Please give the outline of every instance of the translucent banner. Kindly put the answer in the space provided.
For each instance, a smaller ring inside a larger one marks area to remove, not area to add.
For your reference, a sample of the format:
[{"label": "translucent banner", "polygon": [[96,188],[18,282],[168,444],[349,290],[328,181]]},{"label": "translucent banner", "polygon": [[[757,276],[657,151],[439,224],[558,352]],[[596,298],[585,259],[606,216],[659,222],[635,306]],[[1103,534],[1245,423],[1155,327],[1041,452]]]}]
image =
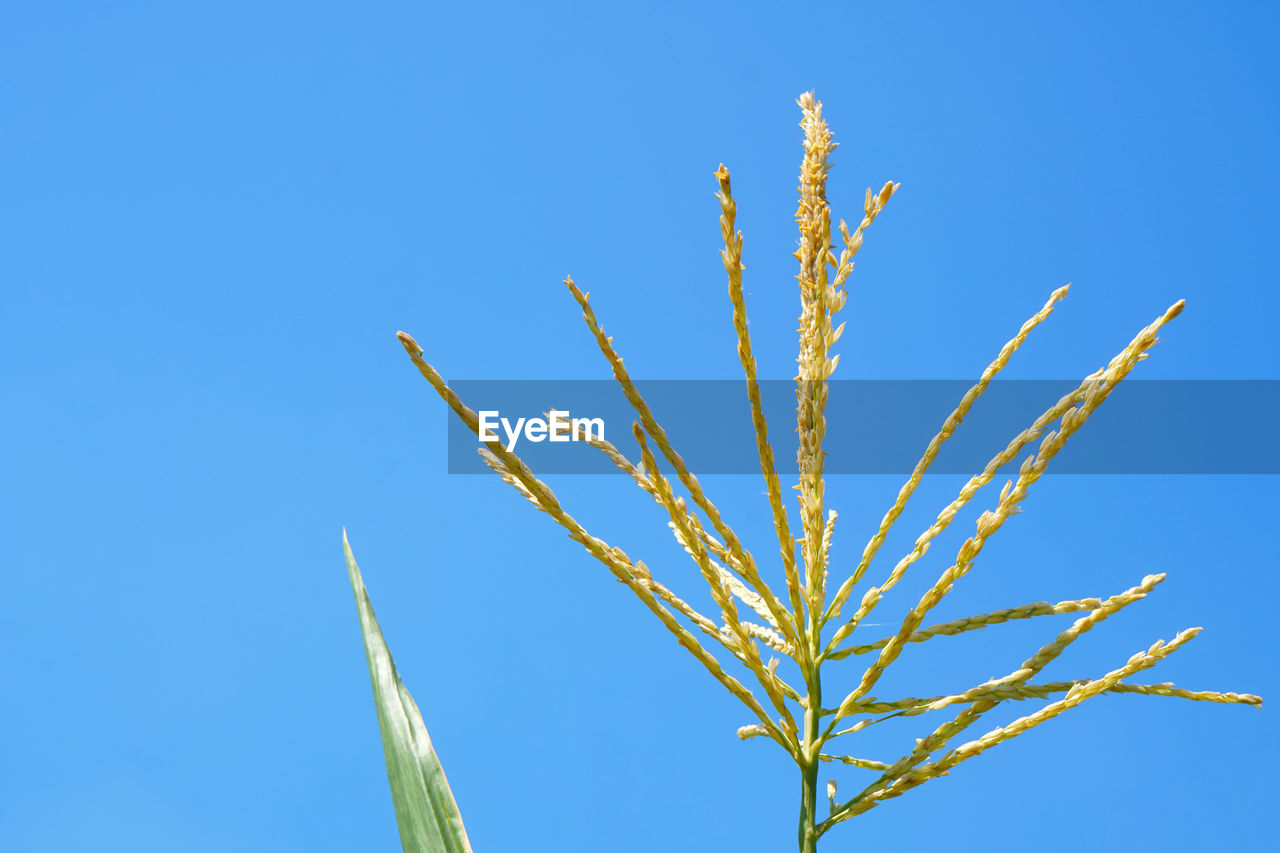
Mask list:
[{"label": "translucent banner", "polygon": [[[1048,467],[1049,474],[1280,474],[1275,428],[1280,412],[1280,380],[1142,380],[1128,379],[1119,385]],[[602,437],[635,462],[640,457],[631,429],[638,416],[613,380],[465,380],[450,382],[464,401],[482,414],[486,437],[514,450],[539,474],[617,474],[619,469],[585,439]],[[909,474],[942,424],[975,382],[960,380],[832,380],[827,404],[826,469],[827,474]],[[756,474],[760,471],[745,384],[742,380],[645,380],[636,385],[692,472],[703,474]],[[977,472],[1023,430],[1079,385],[1079,380],[999,380],[992,383],[942,449],[930,473],[970,475]],[[761,381],[761,392],[779,474],[793,473],[797,446],[795,407],[798,384],[791,380]],[[481,441],[448,411],[448,472],[463,474],[488,472],[477,452]],[[1010,465],[1016,466],[1038,447],[1038,440],[1022,450]]]}]

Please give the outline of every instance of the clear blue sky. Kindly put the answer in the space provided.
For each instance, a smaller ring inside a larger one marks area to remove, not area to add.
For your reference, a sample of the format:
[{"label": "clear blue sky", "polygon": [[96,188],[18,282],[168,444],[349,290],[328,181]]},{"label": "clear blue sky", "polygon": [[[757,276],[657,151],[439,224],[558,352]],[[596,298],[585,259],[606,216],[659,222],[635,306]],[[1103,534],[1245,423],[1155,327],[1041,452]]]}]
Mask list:
[{"label": "clear blue sky", "polygon": [[[602,378],[608,374],[559,279],[574,274],[638,377],[730,378],[738,372],[721,263],[713,171],[722,160],[734,174],[756,348],[766,377],[791,376],[798,301],[791,276],[800,91],[815,87],[840,142],[830,188],[836,215],[856,220],[864,187],[898,179],[903,188],[869,234],[853,280],[840,372],[848,378],[972,377],[1054,288],[1071,280],[1073,293],[1009,368],[1015,378],[1073,378],[1096,368],[1176,298],[1189,304],[1138,374],[1148,378],[1276,378],[1277,15],[1266,3],[820,3],[785,12],[780,4],[138,4],[6,2],[0,16],[0,155],[5,563],[0,848],[15,851],[336,851],[396,849],[396,833],[339,535],[346,524],[401,671],[421,706],[479,851],[791,850],[798,785],[775,749],[733,737],[744,714],[603,570],[496,479],[446,475],[443,408],[405,359],[393,332],[412,331],[447,377]],[[1191,688],[1252,691],[1277,701],[1275,477],[1058,477],[1043,480],[938,616],[1121,591],[1152,570],[1170,573],[1162,589],[1078,643],[1046,676],[1101,675],[1156,638],[1200,624],[1205,634],[1150,675]],[[987,849],[993,831],[1041,849],[1216,849],[1275,840],[1276,712],[1140,697],[1102,697],[831,834],[828,849]],[[551,482],[577,517],[693,595],[698,579],[647,498],[618,478],[560,477]],[[1068,621],[1005,625],[912,650],[880,693],[918,696],[1003,675]],[[847,569],[899,485],[895,477],[835,477],[827,495],[841,516],[833,560]],[[773,553],[758,479],[717,476],[706,484],[758,554]],[[884,605],[885,623],[901,615],[972,526],[968,515]],[[894,558],[959,484],[946,476],[928,482],[884,553]],[[866,738],[854,751],[892,761],[926,725],[918,721]],[[1274,425],[1244,425],[1241,441],[1272,433]],[[832,772],[852,792],[865,771]]]}]

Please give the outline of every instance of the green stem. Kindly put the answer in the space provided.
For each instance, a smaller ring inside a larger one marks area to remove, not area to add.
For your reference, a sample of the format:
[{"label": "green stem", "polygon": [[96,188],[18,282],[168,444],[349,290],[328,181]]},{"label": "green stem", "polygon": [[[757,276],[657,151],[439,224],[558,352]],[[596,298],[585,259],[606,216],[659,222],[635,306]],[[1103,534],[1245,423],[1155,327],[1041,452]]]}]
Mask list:
[{"label": "green stem", "polygon": [[814,760],[802,769],[802,798],[798,837],[800,853],[816,853],[817,843],[816,823],[818,761]]},{"label": "green stem", "polygon": [[818,670],[816,666],[805,676],[808,690],[808,706],[805,712],[804,721],[805,726],[800,765],[802,780],[802,791],[798,838],[800,853],[816,853],[818,837],[816,827],[819,822],[817,815],[820,741],[819,729],[820,725],[821,687]]}]

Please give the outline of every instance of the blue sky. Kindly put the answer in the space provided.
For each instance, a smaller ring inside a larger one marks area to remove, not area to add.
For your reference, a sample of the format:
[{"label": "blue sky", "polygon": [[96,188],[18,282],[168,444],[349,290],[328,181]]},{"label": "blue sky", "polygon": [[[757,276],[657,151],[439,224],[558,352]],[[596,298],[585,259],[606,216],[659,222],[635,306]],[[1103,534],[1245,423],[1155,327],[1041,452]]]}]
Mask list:
[{"label": "blue sky", "polygon": [[[1008,376],[1061,379],[1091,372],[1178,297],[1189,304],[1137,375],[1149,378],[1275,378],[1276,14],[1266,3],[808,3],[803,15],[780,4],[113,4],[9,2],[0,13],[0,235],[7,552],[0,847],[16,851],[332,851],[397,849],[396,833],[339,536],[345,524],[401,672],[422,708],[478,850],[789,850],[798,788],[780,753],[732,735],[746,716],[603,570],[496,479],[445,474],[445,413],[393,338],[405,328],[450,378],[605,378],[609,375],[560,280],[574,274],[637,377],[719,379],[738,375],[719,249],[714,169],[729,165],[745,234],[746,286],[762,376],[789,378],[795,357],[794,190],[800,149],[796,95],[814,87],[841,144],[828,192],[836,215],[856,220],[865,186],[903,182],[858,259],[841,347],[845,378],[973,377],[1056,286],[1073,281],[1073,293],[1019,354]],[[1102,674],[1157,638],[1200,624],[1205,634],[1150,675],[1186,686],[1275,696],[1275,477],[1058,477],[1044,479],[937,615],[946,619],[1036,600],[1113,594],[1160,570],[1170,578],[1154,595],[1084,638],[1046,674],[1058,679]],[[987,849],[993,827],[1040,850],[1075,850],[1083,834],[1104,849],[1212,849],[1273,838],[1278,742],[1267,711],[1145,697],[1103,697],[833,832],[826,846]],[[692,594],[698,579],[646,497],[618,478],[558,476],[550,482],[576,517]],[[910,650],[882,693],[958,690],[1009,670],[1068,622],[1011,624]],[[842,515],[832,560],[849,565],[897,489],[896,477],[834,477],[827,494]],[[773,553],[758,479],[710,477],[706,486],[758,554]],[[887,624],[918,596],[971,527],[967,516],[882,607]],[[960,484],[944,476],[926,482],[884,554],[893,560]],[[856,750],[892,761],[926,726],[918,721],[868,737]],[[831,773],[854,792],[862,770]]]}]

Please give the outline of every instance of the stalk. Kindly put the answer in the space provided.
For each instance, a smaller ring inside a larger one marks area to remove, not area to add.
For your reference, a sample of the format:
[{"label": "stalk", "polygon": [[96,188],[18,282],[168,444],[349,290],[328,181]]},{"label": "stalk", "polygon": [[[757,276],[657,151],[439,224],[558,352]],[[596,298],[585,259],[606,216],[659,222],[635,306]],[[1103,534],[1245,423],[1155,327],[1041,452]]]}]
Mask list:
[{"label": "stalk", "polygon": [[821,687],[816,666],[806,678],[808,686],[808,705],[804,718],[804,734],[800,762],[802,788],[798,835],[799,853],[816,853],[818,836],[816,828],[819,821],[817,817],[819,754],[819,717],[821,705]]},{"label": "stalk", "polygon": [[817,827],[819,820],[817,816],[819,756],[821,752],[820,720],[821,714],[821,683],[818,652],[820,632],[815,620],[821,609],[812,609],[810,613],[810,622],[805,640],[809,645],[809,661],[803,665],[807,690],[807,705],[805,709],[803,738],[798,762],[801,772],[802,789],[798,838],[800,853],[816,853],[818,837]]},{"label": "stalk", "polygon": [[802,802],[798,837],[800,853],[816,853],[817,847],[816,816],[818,761],[814,760],[802,769]]}]

